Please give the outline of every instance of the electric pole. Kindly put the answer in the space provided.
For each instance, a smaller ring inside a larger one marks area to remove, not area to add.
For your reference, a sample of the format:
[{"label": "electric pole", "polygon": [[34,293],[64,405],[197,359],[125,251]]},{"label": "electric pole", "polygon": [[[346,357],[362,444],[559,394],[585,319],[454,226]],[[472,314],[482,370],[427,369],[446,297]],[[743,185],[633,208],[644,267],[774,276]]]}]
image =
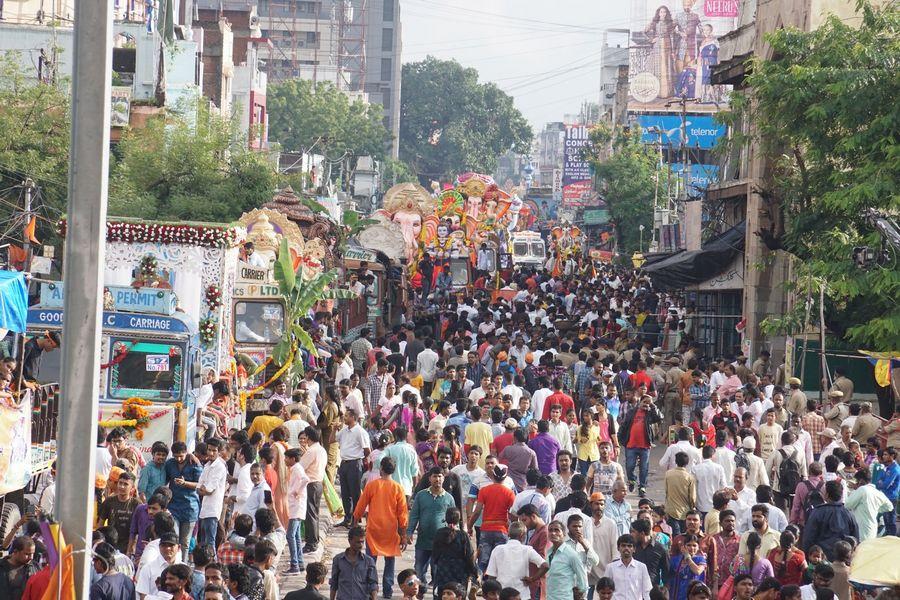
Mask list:
[{"label": "electric pole", "polygon": [[[26,178],[23,183],[24,195],[24,212],[26,228],[29,226],[33,217],[32,212],[33,195],[35,188],[34,181],[30,178]],[[33,252],[30,235],[23,236],[23,248],[25,255],[25,259],[23,271],[27,273],[30,272]]]},{"label": "electric pole", "polygon": [[64,302],[58,438],[57,495],[54,511],[67,541],[73,548],[75,596],[80,600],[88,600],[90,587],[91,543],[98,413],[102,295],[105,254],[109,155],[110,95],[112,64],[112,2],[90,0],[75,3],[71,148],[69,168],[66,240],[64,262]]},{"label": "electric pole", "polygon": [[682,173],[683,183],[680,197],[682,205],[687,200],[688,194],[687,190],[690,183],[690,170],[688,148],[688,141],[686,124],[687,112],[687,105],[691,102],[700,102],[701,99],[683,96],[678,99],[666,103],[667,107],[673,105],[680,105],[681,121],[680,127],[681,133],[681,153]]}]

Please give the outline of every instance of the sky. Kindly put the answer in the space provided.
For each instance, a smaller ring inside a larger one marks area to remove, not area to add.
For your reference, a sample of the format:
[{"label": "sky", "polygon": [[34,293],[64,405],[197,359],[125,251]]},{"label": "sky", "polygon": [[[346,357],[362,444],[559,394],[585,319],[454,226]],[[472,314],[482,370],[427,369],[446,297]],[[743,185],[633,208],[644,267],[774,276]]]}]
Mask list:
[{"label": "sky", "polygon": [[549,122],[563,120],[564,114],[577,114],[584,100],[596,101],[599,96],[599,64],[604,30],[610,28],[628,28],[628,0],[447,0],[401,0],[402,38],[403,42],[402,59],[404,63],[422,60],[429,54],[442,59],[455,59],[464,66],[478,69],[481,81],[492,81],[515,98],[515,104],[538,132]]}]

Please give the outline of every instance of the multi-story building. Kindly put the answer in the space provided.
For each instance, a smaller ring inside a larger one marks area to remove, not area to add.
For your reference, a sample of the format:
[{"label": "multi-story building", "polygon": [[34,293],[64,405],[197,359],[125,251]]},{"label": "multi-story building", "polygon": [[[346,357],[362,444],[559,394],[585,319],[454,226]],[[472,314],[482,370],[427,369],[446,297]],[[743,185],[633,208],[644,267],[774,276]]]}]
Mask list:
[{"label": "multi-story building", "polygon": [[[756,142],[733,146],[733,151],[723,159],[721,181],[708,190],[708,202],[718,206],[725,224],[738,223],[744,230],[744,251],[740,266],[744,324],[743,347],[745,353],[755,358],[761,350],[769,350],[777,361],[786,352],[786,338],[763,335],[759,324],[769,315],[785,314],[791,299],[785,283],[791,276],[791,256],[782,251],[769,249],[759,233],[778,228],[781,211],[762,193],[771,177],[775,161],[769,150]],[[747,68],[751,57],[771,58],[772,50],[765,38],[768,33],[782,28],[795,27],[805,31],[817,29],[832,13],[848,23],[858,21],[857,4],[854,0],[743,0],[740,9],[741,19],[736,29],[720,38],[719,64],[713,69],[712,82],[746,88]],[[741,126],[745,139],[755,139],[755,124],[747,119]]]},{"label": "multi-story building", "polygon": [[267,53],[271,46],[270,41],[262,35],[259,25],[256,3],[245,0],[197,0],[197,17],[194,22],[194,26],[203,30],[204,39],[202,92],[223,114],[236,116],[242,134],[246,136],[250,147],[256,149],[265,149],[268,145],[268,118],[266,106],[267,76],[261,68],[260,54]]},{"label": "multi-story building", "polygon": [[274,82],[296,77],[321,82],[331,82],[351,96],[383,107],[385,127],[392,133],[391,155],[396,158],[399,151],[400,80],[401,68],[401,37],[399,0],[259,0],[258,11],[262,35],[271,41],[271,47],[260,49],[269,79]]},{"label": "multi-story building", "polygon": [[537,157],[537,165],[535,181],[535,186],[553,187],[554,176],[558,175],[562,167],[563,157],[565,126],[563,122],[546,123],[544,130],[539,133],[535,141],[535,153]]}]

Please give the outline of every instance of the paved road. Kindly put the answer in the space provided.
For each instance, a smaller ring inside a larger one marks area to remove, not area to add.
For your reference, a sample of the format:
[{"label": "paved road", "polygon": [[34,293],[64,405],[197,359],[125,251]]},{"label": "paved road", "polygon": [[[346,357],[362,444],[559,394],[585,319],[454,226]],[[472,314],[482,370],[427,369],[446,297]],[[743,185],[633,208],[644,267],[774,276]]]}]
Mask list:
[{"label": "paved road", "polygon": [[[332,557],[346,549],[346,528],[333,528],[330,517],[323,503],[323,511],[322,518],[325,541],[324,548],[320,551],[321,557],[306,557],[307,563],[311,560],[322,560],[329,566],[329,575]],[[648,496],[656,503],[660,503],[664,500],[663,481],[663,474],[658,466],[658,462],[665,450],[665,446],[658,446],[651,451],[651,466],[648,481]],[[282,595],[296,589],[302,589],[305,585],[305,577],[301,575],[291,576],[286,575],[280,577]],[[396,562],[395,573],[413,567],[413,551],[411,546]],[[279,573],[286,571],[289,565],[286,551]],[[632,505],[636,509],[638,497],[635,493],[629,494],[628,498]],[[395,581],[393,598],[400,598],[401,594]],[[329,593],[327,584],[319,590],[326,597]],[[383,562],[379,559],[378,565],[379,578],[381,577]],[[624,465],[624,457],[620,457],[620,462]]]}]

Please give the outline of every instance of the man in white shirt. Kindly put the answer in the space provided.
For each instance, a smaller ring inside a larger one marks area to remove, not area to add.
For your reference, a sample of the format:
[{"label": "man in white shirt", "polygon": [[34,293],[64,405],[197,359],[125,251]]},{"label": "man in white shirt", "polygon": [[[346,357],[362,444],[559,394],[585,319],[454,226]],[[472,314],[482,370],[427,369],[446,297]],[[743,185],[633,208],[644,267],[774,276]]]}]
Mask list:
[{"label": "man in white shirt", "polygon": [[301,567],[304,566],[300,533],[301,529],[301,523],[306,519],[307,505],[307,487],[310,481],[300,462],[300,450],[291,448],[285,452],[285,461],[288,468],[289,478],[287,489],[288,516],[289,520],[286,534],[290,557],[290,566],[287,574],[297,574],[301,572]]},{"label": "man in white shirt", "polygon": [[686,427],[682,427],[678,432],[678,441],[668,447],[659,462],[660,466],[664,472],[676,468],[675,459],[676,454],[680,452],[686,453],[689,458],[688,466],[699,464],[702,460],[701,454],[695,446],[690,442],[691,430]]},{"label": "man in white shirt", "polygon": [[171,565],[179,564],[180,547],[176,533],[169,532],[162,535],[159,540],[159,555],[152,560],[143,565],[137,573],[135,589],[139,600],[144,600],[145,596],[156,594],[159,590],[156,584],[158,578],[165,568]]},{"label": "man in white shirt", "polygon": [[693,466],[692,471],[697,483],[697,508],[704,514],[713,509],[712,496],[715,492],[726,487],[727,482],[723,468],[717,463],[712,460],[715,450],[712,446],[704,446],[702,452],[702,459],[701,463]]},{"label": "man in white shirt", "polygon": [[573,453],[573,447],[572,436],[568,424],[561,420],[562,410],[560,405],[555,405],[550,408],[549,434],[556,439],[560,446],[560,450],[566,450]]},{"label": "man in white shirt", "polygon": [[335,381],[339,383],[345,380],[349,380],[354,371],[352,361],[343,349],[339,349],[335,351],[335,361],[337,364],[335,375]]},{"label": "man in white shirt", "polygon": [[290,414],[290,418],[283,423],[283,427],[288,431],[288,436],[287,443],[290,448],[298,448],[300,435],[310,424],[302,419],[302,410],[296,407],[291,409]]},{"label": "man in white shirt", "polygon": [[606,568],[605,575],[614,581],[615,591],[613,595],[613,600],[649,600],[652,584],[646,566],[633,558],[635,544],[634,539],[629,533],[619,537],[617,544],[620,558],[611,562]]},{"label": "man in white shirt", "polygon": [[496,546],[491,553],[485,576],[496,579],[504,588],[509,587],[516,589],[523,600],[529,600],[531,596],[529,587],[521,579],[529,577],[529,565],[534,565],[539,568],[547,562],[532,547],[524,544],[527,531],[525,525],[516,520],[509,528],[509,539],[507,543]]},{"label": "man in white shirt", "polygon": [[544,401],[554,392],[549,388],[550,383],[547,377],[543,376],[539,378],[538,382],[541,387],[532,394],[532,407],[534,415],[543,415]]},{"label": "man in white shirt", "polygon": [[317,428],[310,426],[301,434],[300,439],[301,448],[306,448],[301,457],[299,463],[303,468],[309,479],[307,486],[307,506],[304,531],[305,542],[304,553],[310,553],[317,550],[319,539],[319,512],[323,491],[323,481],[328,458],[327,450],[320,443],[320,432]]},{"label": "man in white shirt", "polygon": [[339,445],[341,462],[338,472],[341,490],[341,495],[345,518],[343,524],[348,526],[353,522],[352,514],[361,494],[362,486],[362,475],[364,471],[364,460],[368,458],[371,451],[371,441],[367,432],[358,422],[358,414],[352,410],[348,410],[344,415],[344,426],[336,433],[337,441]]},{"label": "man in white shirt", "polygon": [[239,448],[234,457],[237,469],[236,482],[230,492],[229,502],[234,503],[234,514],[247,514],[244,509],[251,492],[254,486],[251,476],[251,471],[254,459],[254,450],[249,444],[245,444]]},{"label": "man in white shirt", "polygon": [[254,518],[254,527],[256,527],[255,515],[257,510],[266,507],[266,493],[271,494],[271,489],[268,484],[263,478],[262,467],[257,463],[250,464],[250,475],[252,486],[246,500],[239,510],[235,509],[235,514],[246,514]]},{"label": "man in white shirt", "polygon": [[197,491],[202,500],[199,516],[199,543],[211,546],[215,549],[219,517],[222,512],[227,485],[228,468],[225,460],[228,455],[227,445],[217,438],[212,438],[207,441],[207,462],[197,483]]},{"label": "man in white shirt", "polygon": [[353,410],[359,415],[366,415],[366,409],[361,392],[357,389],[355,394],[351,392],[349,378],[339,382],[339,392],[341,397],[341,401],[344,411]]},{"label": "man in white shirt", "polygon": [[417,371],[422,377],[424,384],[423,391],[426,397],[431,395],[436,376],[436,366],[440,356],[433,350],[434,340],[431,338],[425,338],[423,342],[425,349],[420,352],[417,357]]},{"label": "man in white shirt", "polygon": [[727,375],[724,373],[727,365],[727,361],[721,361],[718,365],[718,369],[710,375],[709,382],[710,393],[715,392],[727,379]]},{"label": "man in white shirt", "polygon": [[732,481],[734,474],[735,466],[735,452],[724,446],[725,438],[725,432],[723,430],[716,433],[716,444],[715,453],[712,460],[723,468],[726,481]]}]

